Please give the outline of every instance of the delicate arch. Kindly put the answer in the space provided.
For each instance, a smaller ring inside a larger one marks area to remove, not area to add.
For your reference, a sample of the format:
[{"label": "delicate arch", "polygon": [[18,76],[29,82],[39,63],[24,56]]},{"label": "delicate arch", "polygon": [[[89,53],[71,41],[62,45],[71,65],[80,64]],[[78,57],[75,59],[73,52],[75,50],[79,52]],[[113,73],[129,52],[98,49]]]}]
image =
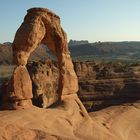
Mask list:
[{"label": "delicate arch", "polygon": [[13,44],[13,54],[14,58],[13,61],[16,65],[21,66],[26,66],[27,62],[28,59],[30,55],[36,48],[40,43],[46,44],[51,51],[55,54],[58,60],[58,63],[60,71],[59,87],[57,88],[59,89],[58,93],[60,97],[63,95],[67,95],[76,93],[78,90],[78,82],[77,77],[74,71],[72,62],[69,51],[68,50],[67,38],[66,34],[61,27],[60,22],[60,17],[55,14],[47,9],[41,8],[33,8],[26,11],[28,12],[24,19],[24,21],[18,30],[17,30]]}]

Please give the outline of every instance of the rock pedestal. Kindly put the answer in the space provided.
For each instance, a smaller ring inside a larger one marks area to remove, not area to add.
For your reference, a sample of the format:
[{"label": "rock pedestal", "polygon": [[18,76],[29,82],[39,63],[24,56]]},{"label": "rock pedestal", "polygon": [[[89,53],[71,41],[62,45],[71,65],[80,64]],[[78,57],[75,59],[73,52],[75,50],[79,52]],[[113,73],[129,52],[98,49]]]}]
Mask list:
[{"label": "rock pedestal", "polygon": [[26,108],[32,106],[31,97],[32,99],[32,83],[28,72],[25,66],[21,66],[21,65],[16,67],[12,76],[8,84],[6,89],[6,93],[3,98],[4,103],[3,108],[13,109],[22,108]]}]

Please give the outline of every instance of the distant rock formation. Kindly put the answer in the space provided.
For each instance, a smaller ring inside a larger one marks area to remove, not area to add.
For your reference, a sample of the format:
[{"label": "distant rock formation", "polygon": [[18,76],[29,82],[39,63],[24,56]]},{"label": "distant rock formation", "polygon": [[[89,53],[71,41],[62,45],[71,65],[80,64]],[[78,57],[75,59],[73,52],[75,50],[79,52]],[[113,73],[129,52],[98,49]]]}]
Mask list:
[{"label": "distant rock formation", "polygon": [[[0,44],[0,65],[12,65],[13,56],[12,47],[12,43],[3,43],[5,44]],[[46,51],[47,47],[42,45],[39,45],[36,49],[31,55],[32,56],[30,56],[28,61],[33,61],[46,60],[48,57],[48,52]]]},{"label": "distant rock formation", "polygon": [[11,64],[12,64],[12,58],[13,60],[12,55],[12,47],[7,45],[1,44],[0,45],[0,65]]},{"label": "distant rock formation", "polygon": [[86,62],[75,62],[74,64],[76,73],[77,73],[79,81],[79,88],[78,95],[88,111],[93,111],[97,110],[113,105],[117,105],[122,103],[126,103],[133,102],[140,99],[140,93],[139,95],[140,87],[140,65],[138,64],[123,64],[115,62],[116,63],[97,63],[93,61],[88,61]]},{"label": "distant rock formation", "polygon": [[79,40],[81,41],[74,40],[70,40],[69,42],[69,46],[75,46],[79,45],[88,44],[89,43],[88,40]]},{"label": "distant rock formation", "polygon": [[[103,60],[111,61],[113,60],[129,62],[139,62],[140,58],[140,42],[103,42],[89,43],[85,43],[88,41],[70,41],[69,44],[69,49],[71,53],[72,58],[76,60],[82,60],[80,61],[87,60],[92,60],[96,59]],[[12,52],[11,43],[3,43],[5,44],[0,44],[0,64],[11,64],[12,56]],[[46,46],[41,44],[40,47],[37,47],[36,50],[34,50],[29,59],[29,61],[33,61],[44,60],[48,57],[47,56],[46,54],[52,55],[48,49],[46,52]]]},{"label": "distant rock formation", "polygon": [[4,96],[4,101],[8,103],[10,103],[10,107],[6,106],[8,108],[13,108],[15,109],[19,107],[24,108],[24,107],[32,105],[30,99],[31,101],[32,95],[32,86],[30,77],[26,68],[27,61],[29,58],[31,53],[37,48],[38,44],[42,43],[43,44],[47,44],[48,48],[55,54],[58,60],[59,75],[58,90],[57,92],[59,97],[58,98],[59,100],[64,99],[70,98],[70,94],[74,94],[73,98],[77,98],[76,92],[78,91],[78,80],[73,68],[73,64],[71,60],[70,54],[68,50],[68,47],[66,34],[61,27],[60,22],[60,18],[55,14],[47,9],[43,8],[31,8],[33,9],[29,9],[27,14],[24,19],[24,21],[18,30],[17,30],[14,41],[12,45],[13,49],[13,63],[18,66],[15,69],[12,77],[8,84],[7,91],[5,95]]}]

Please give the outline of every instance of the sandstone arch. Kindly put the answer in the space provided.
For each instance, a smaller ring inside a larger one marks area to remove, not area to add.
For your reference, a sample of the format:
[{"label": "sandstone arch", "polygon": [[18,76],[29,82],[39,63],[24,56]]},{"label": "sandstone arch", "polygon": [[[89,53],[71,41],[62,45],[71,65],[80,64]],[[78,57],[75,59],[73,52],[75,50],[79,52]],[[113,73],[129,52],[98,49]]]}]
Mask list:
[{"label": "sandstone arch", "polygon": [[55,54],[58,60],[58,63],[60,71],[59,87],[57,88],[59,89],[58,93],[60,98],[64,97],[65,99],[65,95],[69,95],[74,94],[78,91],[78,82],[77,77],[74,71],[72,62],[69,51],[68,50],[67,38],[66,34],[61,27],[60,22],[60,17],[55,14],[47,9],[43,8],[32,8],[27,11],[27,15],[25,16],[24,21],[18,30],[17,30],[13,44],[13,57],[14,55],[13,63],[17,66],[14,71],[13,75],[10,81],[9,82],[6,94],[4,100],[11,103],[12,108],[16,108],[19,106],[25,107],[26,106],[31,105],[32,91],[31,79],[30,78],[27,70],[26,67],[27,62],[30,55],[36,48],[40,43],[47,44],[48,48]]}]

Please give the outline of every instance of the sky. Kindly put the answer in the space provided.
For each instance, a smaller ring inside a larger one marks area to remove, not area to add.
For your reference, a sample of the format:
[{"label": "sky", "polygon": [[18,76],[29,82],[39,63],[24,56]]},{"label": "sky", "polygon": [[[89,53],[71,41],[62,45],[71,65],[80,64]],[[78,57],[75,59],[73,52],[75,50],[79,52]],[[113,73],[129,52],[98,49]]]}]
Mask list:
[{"label": "sky", "polygon": [[61,17],[61,24],[63,28],[66,32],[68,36],[68,41],[69,39],[78,40],[88,40],[89,42],[104,41],[140,41],[140,0],[0,0],[0,43],[7,42],[12,42],[14,38],[16,31],[19,27],[23,21],[23,19],[26,14],[27,9],[34,7],[40,7],[47,8],[54,12]]}]

